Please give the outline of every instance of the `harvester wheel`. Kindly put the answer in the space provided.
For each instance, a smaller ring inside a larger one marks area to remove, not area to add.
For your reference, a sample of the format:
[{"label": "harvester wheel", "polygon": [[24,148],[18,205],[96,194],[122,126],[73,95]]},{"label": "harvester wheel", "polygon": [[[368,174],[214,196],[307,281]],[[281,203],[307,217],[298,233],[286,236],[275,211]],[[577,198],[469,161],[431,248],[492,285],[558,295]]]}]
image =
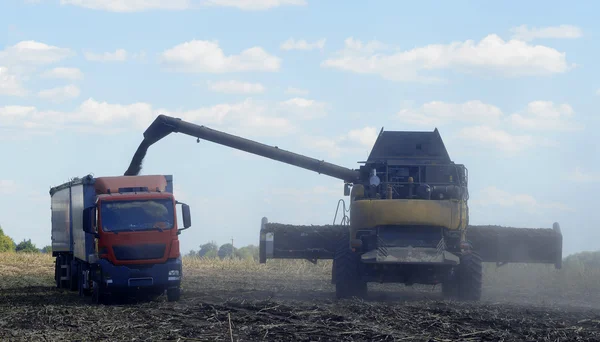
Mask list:
[{"label": "harvester wheel", "polygon": [[349,246],[348,240],[342,239],[337,249],[334,257],[335,263],[335,274],[334,276],[336,288],[336,297],[340,299],[344,298],[348,298],[356,296],[361,298],[367,296],[367,283],[361,279],[360,272],[360,255],[352,251]]},{"label": "harvester wheel", "polygon": [[480,300],[482,292],[482,260],[478,253],[472,252],[462,256],[457,275],[458,285],[458,299],[466,301],[476,301]]},{"label": "harvester wheel", "polygon": [[456,269],[452,268],[454,269],[451,269],[445,280],[442,284],[442,293],[444,298],[447,299],[454,299],[457,297],[458,293],[458,286],[459,286],[457,278]]}]

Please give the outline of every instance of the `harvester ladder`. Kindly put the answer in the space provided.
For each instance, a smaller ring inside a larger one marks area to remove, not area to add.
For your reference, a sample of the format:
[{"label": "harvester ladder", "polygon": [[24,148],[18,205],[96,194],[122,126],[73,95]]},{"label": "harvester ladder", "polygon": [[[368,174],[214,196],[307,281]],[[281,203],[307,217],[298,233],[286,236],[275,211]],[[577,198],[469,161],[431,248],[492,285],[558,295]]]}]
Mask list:
[{"label": "harvester ladder", "polygon": [[340,207],[340,203],[342,206],[343,216],[341,220],[340,225],[349,225],[350,223],[350,217],[345,213],[349,213],[349,209],[346,209],[346,204],[344,200],[345,199],[340,199],[338,202],[335,214],[333,221],[333,225],[335,225],[335,223]]}]

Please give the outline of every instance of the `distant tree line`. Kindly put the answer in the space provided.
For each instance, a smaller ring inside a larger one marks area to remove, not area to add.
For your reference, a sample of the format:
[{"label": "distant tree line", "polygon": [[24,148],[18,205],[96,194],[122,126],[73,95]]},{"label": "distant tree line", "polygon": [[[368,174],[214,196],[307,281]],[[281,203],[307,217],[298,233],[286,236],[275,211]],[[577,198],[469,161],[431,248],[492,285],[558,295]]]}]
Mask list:
[{"label": "distant tree line", "polygon": [[38,248],[30,239],[26,240],[25,239],[19,243],[15,243],[13,239],[9,236],[5,234],[1,226],[0,227],[0,252],[11,252],[34,253],[51,253],[51,246],[49,245],[42,248]]},{"label": "distant tree line", "polygon": [[213,258],[225,259],[226,258],[249,259],[258,260],[259,256],[259,251],[258,247],[254,245],[250,245],[239,248],[234,247],[231,243],[223,244],[219,247],[216,242],[212,241],[199,246],[199,250],[191,250],[188,254],[188,256],[196,257]]},{"label": "distant tree line", "polygon": [[[259,256],[259,251],[258,247],[254,245],[250,245],[238,248],[234,247],[230,242],[219,246],[216,242],[212,241],[199,246],[199,250],[191,250],[188,254],[188,256],[225,259],[225,258],[248,259],[258,260]],[[48,245],[42,248],[37,247],[30,239],[24,240],[16,244],[11,237],[5,234],[1,226],[0,227],[0,253],[5,252],[38,253],[51,253],[52,249],[50,245]]]}]

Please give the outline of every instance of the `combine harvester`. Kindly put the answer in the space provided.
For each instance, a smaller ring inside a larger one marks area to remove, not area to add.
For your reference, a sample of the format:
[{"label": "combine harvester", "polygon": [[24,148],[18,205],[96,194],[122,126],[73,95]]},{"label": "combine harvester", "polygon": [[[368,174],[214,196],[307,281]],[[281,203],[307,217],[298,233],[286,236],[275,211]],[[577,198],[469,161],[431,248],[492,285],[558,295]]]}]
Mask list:
[{"label": "combine harvester", "polygon": [[337,298],[367,295],[367,282],[391,282],[409,284],[441,284],[445,297],[463,300],[480,300],[482,288],[482,262],[509,263],[549,263],[560,269],[562,260],[562,236],[558,223],[554,223],[553,228],[532,229],[469,225],[468,193],[468,173],[466,167],[451,160],[437,129],[432,132],[381,131],[366,162],[357,169],[350,169],[163,115],[159,115],[144,133],[144,137],[125,175],[138,175],[143,159],[150,146],[174,131],[313,171],[344,181],[344,196],[350,196],[350,217],[342,225],[298,226],[267,222],[267,218],[262,219],[260,233],[260,262],[265,263],[267,259],[304,259],[315,262],[319,259],[333,259],[332,281],[335,285]]},{"label": "combine harvester", "polygon": [[[178,234],[191,226],[190,207],[186,204],[176,201],[173,195],[173,184],[171,175],[159,175],[104,177],[95,178],[89,175],[51,188],[52,255],[56,258],[55,267],[56,287],[77,291],[82,296],[91,294],[94,303],[106,303],[112,298],[141,293],[160,295],[166,291],[169,302],[180,299],[180,282],[182,271]],[[182,204],[183,228],[178,229],[176,210],[176,204]]]}]

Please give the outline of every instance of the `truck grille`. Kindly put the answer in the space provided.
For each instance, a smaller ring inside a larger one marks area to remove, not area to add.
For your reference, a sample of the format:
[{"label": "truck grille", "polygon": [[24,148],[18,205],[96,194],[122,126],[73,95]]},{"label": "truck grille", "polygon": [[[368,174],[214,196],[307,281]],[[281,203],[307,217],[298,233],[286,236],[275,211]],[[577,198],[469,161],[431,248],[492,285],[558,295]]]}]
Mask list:
[{"label": "truck grille", "polygon": [[113,251],[115,256],[117,260],[134,260],[155,259],[159,259],[163,257],[165,252],[166,244],[141,244],[143,245],[125,246],[113,246]]}]

